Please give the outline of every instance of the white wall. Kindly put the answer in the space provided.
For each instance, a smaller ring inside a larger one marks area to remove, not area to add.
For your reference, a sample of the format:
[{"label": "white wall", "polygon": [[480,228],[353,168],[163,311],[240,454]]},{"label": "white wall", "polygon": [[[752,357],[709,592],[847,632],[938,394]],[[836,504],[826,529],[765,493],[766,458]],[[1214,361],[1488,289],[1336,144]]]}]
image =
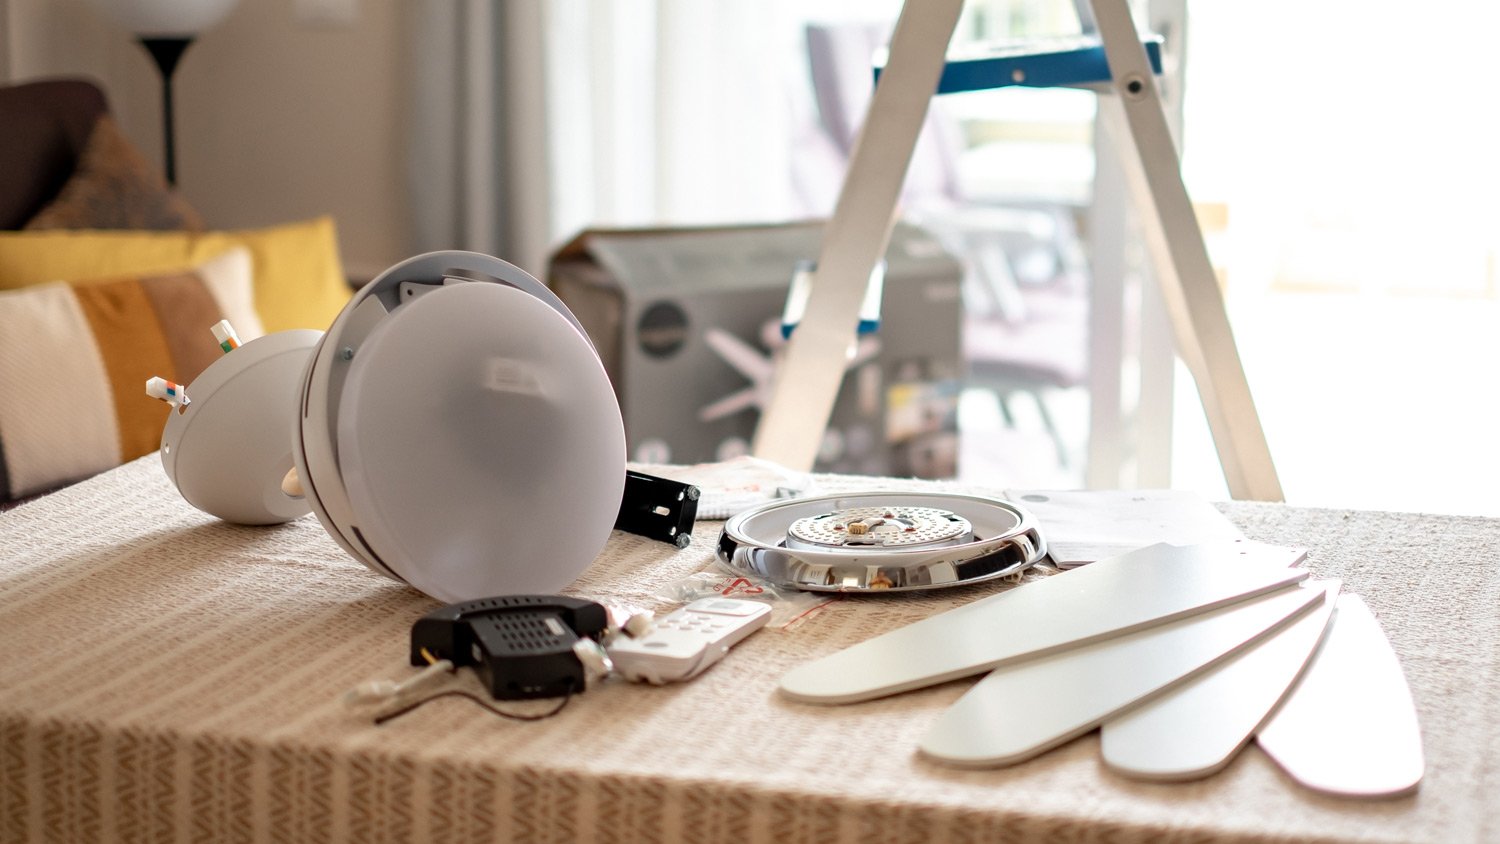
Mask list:
[{"label": "white wall", "polygon": [[[404,185],[402,42],[399,35],[400,10],[398,0],[355,0],[357,14],[352,24],[337,26],[302,23],[296,11],[303,0],[242,0],[225,21],[202,36],[188,49],[176,73],[177,175],[180,189],[212,228],[256,227],[327,213],[336,217],[345,265],[355,274],[375,272],[410,254]],[[0,0],[0,75],[13,81],[45,76],[84,74],[102,82],[125,132],[153,162],[161,162],[160,93],[155,69],[144,49],[82,0]]]}]

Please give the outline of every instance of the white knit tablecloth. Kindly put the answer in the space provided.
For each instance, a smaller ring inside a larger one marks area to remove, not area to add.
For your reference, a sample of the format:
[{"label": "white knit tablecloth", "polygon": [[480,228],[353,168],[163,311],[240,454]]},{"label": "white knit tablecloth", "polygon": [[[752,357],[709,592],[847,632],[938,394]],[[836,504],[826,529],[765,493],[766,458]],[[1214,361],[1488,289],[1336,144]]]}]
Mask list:
[{"label": "white knit tablecloth", "polygon": [[[405,677],[409,625],[436,604],[345,557],[312,517],[274,528],[235,527],[201,514],[176,497],[154,455],[0,516],[0,841],[681,841],[790,842],[1338,840],[1379,841],[1500,841],[1500,520],[1233,504],[1223,509],[1252,539],[1313,549],[1308,565],[1315,575],[1340,577],[1376,611],[1400,656],[1419,708],[1427,759],[1427,776],[1417,795],[1393,801],[1359,802],[1323,797],[1294,785],[1252,746],[1220,775],[1191,784],[1139,784],[1104,770],[1094,734],[1010,769],[954,770],[918,757],[913,748],[932,720],[970,686],[969,680],[843,708],[798,704],[777,696],[775,681],[792,666],[1007,586],[981,585],[934,594],[850,597],[792,630],[759,632],[698,680],[660,688],[613,682],[579,696],[557,717],[536,723],[505,722],[460,699],[442,700],[382,727],[340,703],[341,693],[364,680]],[[660,583],[708,566],[720,522],[702,522],[686,551],[620,533],[570,593],[663,609],[653,594]],[[873,487],[870,480],[823,478],[825,488]]]}]

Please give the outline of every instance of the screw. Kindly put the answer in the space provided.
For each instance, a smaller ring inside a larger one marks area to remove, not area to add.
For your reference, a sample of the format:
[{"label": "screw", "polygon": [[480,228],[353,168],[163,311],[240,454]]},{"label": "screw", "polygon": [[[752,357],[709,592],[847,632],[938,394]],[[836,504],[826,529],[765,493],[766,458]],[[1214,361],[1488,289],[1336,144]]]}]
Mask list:
[{"label": "screw", "polygon": [[341,359],[345,361],[353,360],[354,354],[354,348],[346,346],[341,350],[340,355]]}]

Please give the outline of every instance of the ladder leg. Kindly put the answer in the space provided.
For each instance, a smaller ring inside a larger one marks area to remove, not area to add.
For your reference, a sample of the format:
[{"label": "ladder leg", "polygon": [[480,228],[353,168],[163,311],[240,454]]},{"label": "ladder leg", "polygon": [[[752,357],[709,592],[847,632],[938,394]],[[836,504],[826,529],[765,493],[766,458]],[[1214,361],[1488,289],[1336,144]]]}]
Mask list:
[{"label": "ladder leg", "polygon": [[963,0],[910,0],[903,8],[891,40],[889,60],[869,106],[832,216],[824,228],[817,265],[804,315],[788,343],[755,434],[752,454],[799,471],[811,470],[843,376],[847,351],[856,340],[859,307],[873,269],[884,253],[894,221],[897,200],[922,123],[944,67],[946,49],[957,23]]},{"label": "ladder leg", "polygon": [[1283,500],[1283,494],[1230,327],[1223,300],[1180,171],[1180,165],[1156,85],[1126,0],[1089,0],[1111,73],[1113,96],[1100,96],[1100,116],[1124,127],[1116,136],[1133,196],[1143,212],[1141,221],[1174,330],[1177,348],[1197,385],[1230,492],[1235,499]]}]

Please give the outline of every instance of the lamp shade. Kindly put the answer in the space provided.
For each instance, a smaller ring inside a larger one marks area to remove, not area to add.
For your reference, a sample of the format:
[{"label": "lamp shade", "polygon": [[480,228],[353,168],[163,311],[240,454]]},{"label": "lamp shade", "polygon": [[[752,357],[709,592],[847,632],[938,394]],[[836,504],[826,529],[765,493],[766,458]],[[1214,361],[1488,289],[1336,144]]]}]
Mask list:
[{"label": "lamp shade", "polygon": [[238,0],[89,0],[92,4],[106,16],[133,33],[142,37],[192,37],[220,22],[235,5]]}]

